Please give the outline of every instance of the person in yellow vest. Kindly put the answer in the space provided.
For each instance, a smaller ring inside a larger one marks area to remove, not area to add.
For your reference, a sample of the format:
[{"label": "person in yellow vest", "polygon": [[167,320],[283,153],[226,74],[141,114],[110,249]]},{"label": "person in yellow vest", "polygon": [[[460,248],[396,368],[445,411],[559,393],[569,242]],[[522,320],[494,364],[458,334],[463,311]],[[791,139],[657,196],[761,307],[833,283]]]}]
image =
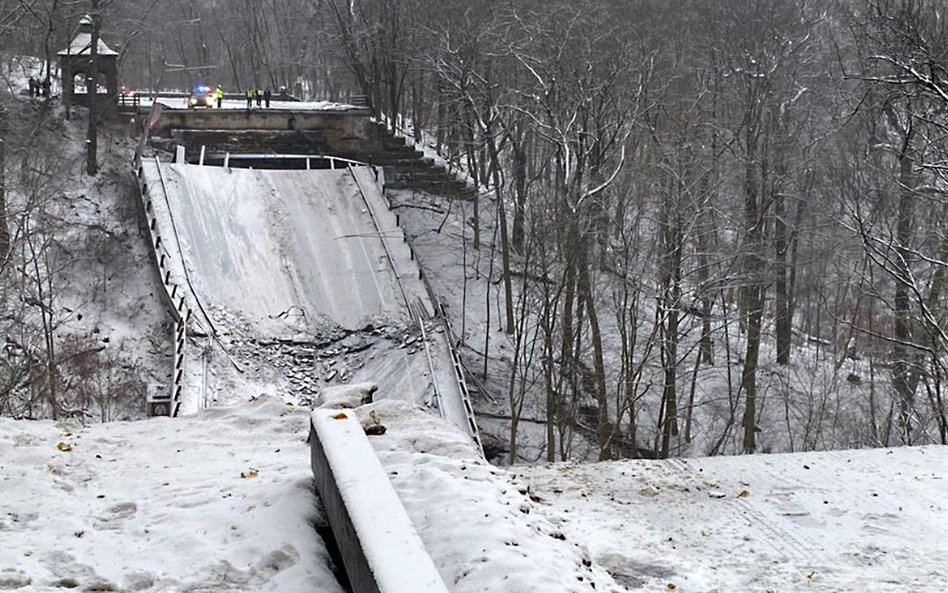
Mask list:
[{"label": "person in yellow vest", "polygon": [[247,105],[247,109],[250,109],[252,107],[252,103],[254,98],[255,92],[253,87],[248,87],[245,92],[245,96]]},{"label": "person in yellow vest", "polygon": [[220,109],[222,105],[222,101],[224,97],[224,91],[221,85],[217,85],[214,91],[214,96],[216,100],[217,108]]}]

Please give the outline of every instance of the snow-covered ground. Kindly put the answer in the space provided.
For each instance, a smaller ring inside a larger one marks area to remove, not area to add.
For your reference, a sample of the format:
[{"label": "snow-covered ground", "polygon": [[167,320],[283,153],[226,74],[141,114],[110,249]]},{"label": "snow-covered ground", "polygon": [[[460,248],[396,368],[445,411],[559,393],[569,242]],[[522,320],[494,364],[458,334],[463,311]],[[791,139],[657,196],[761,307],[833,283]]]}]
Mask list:
[{"label": "snow-covered ground", "polygon": [[449,590],[455,593],[541,593],[618,592],[622,590],[604,570],[593,562],[586,548],[558,528],[563,519],[550,514],[534,501],[524,482],[508,471],[486,463],[466,435],[429,414],[398,401],[381,401],[356,409],[365,425],[379,419],[387,429],[384,435],[370,437],[381,462]]},{"label": "snow-covered ground", "polygon": [[[386,400],[356,410],[365,422],[381,421],[387,432],[370,440],[449,590],[460,592],[680,591],[684,593],[842,591],[942,593],[948,580],[948,504],[943,497],[948,479],[948,448],[936,447],[659,461],[634,461],[502,469],[485,464],[465,434],[406,402]],[[314,525],[322,520],[311,480],[306,433],[307,410],[266,397],[181,418],[88,425],[0,419],[0,480],[5,498],[0,519],[0,588],[41,592],[76,586],[85,590],[170,591],[339,591]]]},{"label": "snow-covered ground", "polygon": [[948,588],[948,447],[925,447],[652,461],[634,461],[516,468],[521,479],[542,502],[543,507],[566,519],[557,525],[565,535],[588,546],[594,559],[632,590],[698,592],[915,592],[944,593]]},{"label": "snow-covered ground", "polygon": [[342,591],[328,567],[328,555],[314,528],[322,519],[309,468],[308,412],[271,397],[234,407],[213,409],[185,418],[83,425],[45,421],[16,421],[0,417],[0,590],[51,591],[61,590],[170,592],[175,591]]}]

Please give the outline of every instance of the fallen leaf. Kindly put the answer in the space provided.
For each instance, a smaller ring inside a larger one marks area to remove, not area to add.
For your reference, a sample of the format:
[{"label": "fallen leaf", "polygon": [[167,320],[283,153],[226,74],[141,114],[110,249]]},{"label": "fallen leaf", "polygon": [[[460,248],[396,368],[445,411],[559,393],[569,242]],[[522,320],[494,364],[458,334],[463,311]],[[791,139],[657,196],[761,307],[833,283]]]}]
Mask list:
[{"label": "fallen leaf", "polygon": [[747,490],[743,490],[737,495],[739,499],[740,498],[746,498],[750,496],[750,492]]},{"label": "fallen leaf", "polygon": [[63,442],[59,442],[57,445],[57,449],[62,452],[68,452],[72,451],[72,447],[69,443]]},{"label": "fallen leaf", "polygon": [[239,474],[242,479],[248,479],[257,477],[258,473],[259,472],[255,469],[252,468],[248,470]]},{"label": "fallen leaf", "polygon": [[341,412],[331,416],[332,419],[341,420],[347,419],[348,417],[345,413]]}]

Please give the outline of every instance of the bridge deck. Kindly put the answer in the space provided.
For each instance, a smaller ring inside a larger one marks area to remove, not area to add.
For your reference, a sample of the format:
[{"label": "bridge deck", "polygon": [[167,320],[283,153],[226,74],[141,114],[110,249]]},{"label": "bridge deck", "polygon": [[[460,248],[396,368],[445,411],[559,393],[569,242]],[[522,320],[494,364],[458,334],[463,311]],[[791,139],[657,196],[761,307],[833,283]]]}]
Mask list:
[{"label": "bridge deck", "polygon": [[[260,340],[296,339],[342,329],[353,331],[368,327],[407,327],[434,311],[411,253],[369,167],[331,170],[252,170],[146,161],[144,176],[150,187],[166,191],[168,201],[154,200],[159,221],[175,274],[185,282],[193,308],[214,315],[222,312],[248,326]],[[439,406],[447,419],[467,432],[472,432],[454,372],[445,334],[428,330],[427,352],[416,352],[421,344],[406,348],[383,347],[352,375],[351,380],[377,382],[382,396]],[[182,404],[182,411],[192,411],[199,407],[193,402]],[[312,372],[311,363],[293,371]]]}]

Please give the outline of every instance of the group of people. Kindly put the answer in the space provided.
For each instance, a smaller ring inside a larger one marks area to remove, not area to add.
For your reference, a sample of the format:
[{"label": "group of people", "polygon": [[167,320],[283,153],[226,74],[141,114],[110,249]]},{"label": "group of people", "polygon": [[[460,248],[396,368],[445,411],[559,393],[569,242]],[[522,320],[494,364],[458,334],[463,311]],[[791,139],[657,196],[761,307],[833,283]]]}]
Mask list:
[{"label": "group of people", "polygon": [[[272,93],[269,87],[263,89],[252,87],[246,89],[245,94],[248,110],[252,107],[255,101],[257,107],[265,106],[266,108],[270,108]],[[211,92],[216,103],[217,108],[221,108],[225,93],[222,85],[217,85],[215,89]]]},{"label": "group of people", "polygon": [[41,81],[32,76],[28,80],[29,93],[31,98],[43,96],[49,97],[50,85],[48,78]]},{"label": "group of people", "polygon": [[263,90],[259,88],[248,87],[245,92],[245,96],[247,104],[247,108],[250,109],[255,101],[257,107],[261,107],[261,103],[265,103],[265,108],[270,108],[270,104],[272,96],[272,93],[269,87]]}]

